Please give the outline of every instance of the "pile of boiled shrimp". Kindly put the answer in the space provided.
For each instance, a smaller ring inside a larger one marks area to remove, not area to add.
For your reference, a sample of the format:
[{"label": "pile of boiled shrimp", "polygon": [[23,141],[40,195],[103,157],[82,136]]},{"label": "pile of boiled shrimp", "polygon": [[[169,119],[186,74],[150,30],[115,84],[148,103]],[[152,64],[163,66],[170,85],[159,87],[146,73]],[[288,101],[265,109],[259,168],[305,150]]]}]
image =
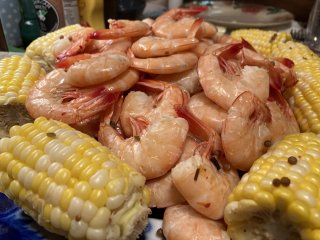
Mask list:
[{"label": "pile of boiled shrimp", "polygon": [[135,20],[109,20],[109,29],[96,30],[90,27],[84,27],[68,36],[61,36],[50,49],[57,59],[53,70],[35,84],[27,97],[26,107],[30,115],[35,118],[41,116],[62,121],[94,137],[120,158],[145,176],[151,193],[150,207],[165,209],[162,228],[164,236],[169,239],[229,239],[223,219],[225,206],[229,195],[240,179],[239,172],[248,171],[254,161],[267,151],[273,144],[288,134],[299,132],[299,127],[283,93],[298,82],[290,59],[268,59],[260,55],[246,40],[236,41],[226,36],[222,37],[217,34],[217,27],[195,16],[204,10],[200,8],[179,9],[167,11],[155,19]]}]

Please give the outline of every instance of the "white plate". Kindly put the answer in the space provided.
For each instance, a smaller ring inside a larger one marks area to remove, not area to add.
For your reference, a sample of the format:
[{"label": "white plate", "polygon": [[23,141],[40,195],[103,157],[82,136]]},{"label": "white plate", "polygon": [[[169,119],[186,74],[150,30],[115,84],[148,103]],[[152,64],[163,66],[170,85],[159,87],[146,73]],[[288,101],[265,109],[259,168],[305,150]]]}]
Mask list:
[{"label": "white plate", "polygon": [[283,9],[270,6],[266,6],[257,4],[250,4],[225,1],[213,1],[209,7],[208,5],[208,10],[199,15],[207,21],[212,22],[212,23],[230,28],[248,28],[250,27],[257,28],[276,27],[285,25],[290,24],[293,19],[293,14]]}]

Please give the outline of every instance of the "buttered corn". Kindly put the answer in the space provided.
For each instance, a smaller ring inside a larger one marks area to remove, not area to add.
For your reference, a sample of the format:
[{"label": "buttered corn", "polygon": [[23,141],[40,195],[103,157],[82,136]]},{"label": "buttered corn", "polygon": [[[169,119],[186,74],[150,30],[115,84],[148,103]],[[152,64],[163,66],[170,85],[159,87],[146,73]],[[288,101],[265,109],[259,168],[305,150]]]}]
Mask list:
[{"label": "buttered corn", "polygon": [[22,56],[16,55],[0,60],[0,138],[8,135],[8,131],[10,127],[16,124],[21,124],[32,121],[31,117],[30,117],[25,108],[24,104],[28,94],[30,87],[40,78],[45,75],[45,71],[37,62],[33,61],[27,56]]},{"label": "buttered corn", "polygon": [[145,178],[140,174],[112,154],[109,150],[94,139],[60,122],[39,117],[33,122],[20,126],[15,126],[10,129],[10,138],[4,138],[0,140],[0,189],[20,206],[28,214],[37,222],[48,230],[72,239],[134,239],[141,233],[147,222],[147,218],[150,210],[147,206],[149,199],[149,193],[145,187]]},{"label": "buttered corn", "polygon": [[320,137],[312,133],[301,133],[286,136],[283,140],[274,146],[265,154],[257,160],[255,162],[249,172],[243,176],[240,182],[229,198],[229,202],[225,209],[225,220],[228,225],[228,231],[232,240],[264,239],[303,240],[316,240],[320,239],[320,193],[319,189],[320,181]]}]

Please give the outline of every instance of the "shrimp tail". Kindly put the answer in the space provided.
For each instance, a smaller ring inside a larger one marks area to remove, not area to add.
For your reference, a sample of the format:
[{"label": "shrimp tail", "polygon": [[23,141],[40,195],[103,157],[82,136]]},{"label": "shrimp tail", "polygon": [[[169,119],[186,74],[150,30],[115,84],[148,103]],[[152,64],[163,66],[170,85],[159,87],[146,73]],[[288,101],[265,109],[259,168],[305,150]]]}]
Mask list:
[{"label": "shrimp tail", "polygon": [[287,101],[279,91],[271,86],[270,85],[269,96],[268,101],[275,101],[279,106],[281,110],[286,117],[291,117],[292,115],[291,109]]},{"label": "shrimp tail", "polygon": [[271,87],[278,90],[279,91],[281,91],[283,86],[283,85],[280,74],[278,73],[276,69],[273,65],[274,64],[270,64],[268,68],[270,69],[268,69],[270,81],[270,87]]},{"label": "shrimp tail", "polygon": [[243,47],[253,51],[253,52],[257,52],[255,48],[247,41],[243,38],[240,39],[242,39],[241,43],[243,44]]},{"label": "shrimp tail", "polygon": [[84,37],[86,38],[81,38],[72,44],[71,47],[68,48],[58,55],[57,58],[59,61],[71,56],[73,56],[80,53],[83,53],[85,49],[89,39],[89,37]]},{"label": "shrimp tail", "polygon": [[202,19],[204,18],[197,18],[192,25],[189,33],[187,37],[190,38],[195,38],[196,35],[204,20]]},{"label": "shrimp tail", "polygon": [[208,7],[206,6],[193,6],[193,7],[182,9],[180,9],[175,16],[177,19],[177,20],[182,18],[185,17],[192,16],[196,15],[200,13],[208,10]]}]

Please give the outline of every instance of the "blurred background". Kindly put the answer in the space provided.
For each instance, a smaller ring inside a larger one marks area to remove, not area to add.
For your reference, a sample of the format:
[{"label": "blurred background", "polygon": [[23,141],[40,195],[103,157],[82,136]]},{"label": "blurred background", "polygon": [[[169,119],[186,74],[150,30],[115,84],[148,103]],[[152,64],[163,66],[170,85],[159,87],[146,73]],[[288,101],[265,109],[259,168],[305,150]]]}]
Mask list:
[{"label": "blurred background", "polygon": [[[118,19],[130,19],[155,18],[165,11],[171,8],[192,5],[203,5],[214,6],[212,9],[220,8],[219,3],[223,2],[224,7],[220,12],[221,15],[216,15],[212,10],[209,20],[228,18],[228,14],[233,15],[228,8],[233,7],[233,10],[241,9],[241,14],[252,18],[252,14],[261,8],[257,5],[266,6],[270,6],[273,8],[267,8],[266,16],[272,14],[279,13],[278,9],[292,14],[292,20],[303,26],[307,23],[310,11],[315,1],[313,0],[256,0],[222,1],[208,0],[204,1],[172,0],[168,1],[162,0],[0,0],[0,51],[24,51],[25,47],[34,39],[47,33],[67,25],[79,23],[97,28],[108,28],[107,20],[111,18]],[[261,15],[255,15],[261,19],[266,17]],[[255,6],[250,5],[253,1]]]}]

